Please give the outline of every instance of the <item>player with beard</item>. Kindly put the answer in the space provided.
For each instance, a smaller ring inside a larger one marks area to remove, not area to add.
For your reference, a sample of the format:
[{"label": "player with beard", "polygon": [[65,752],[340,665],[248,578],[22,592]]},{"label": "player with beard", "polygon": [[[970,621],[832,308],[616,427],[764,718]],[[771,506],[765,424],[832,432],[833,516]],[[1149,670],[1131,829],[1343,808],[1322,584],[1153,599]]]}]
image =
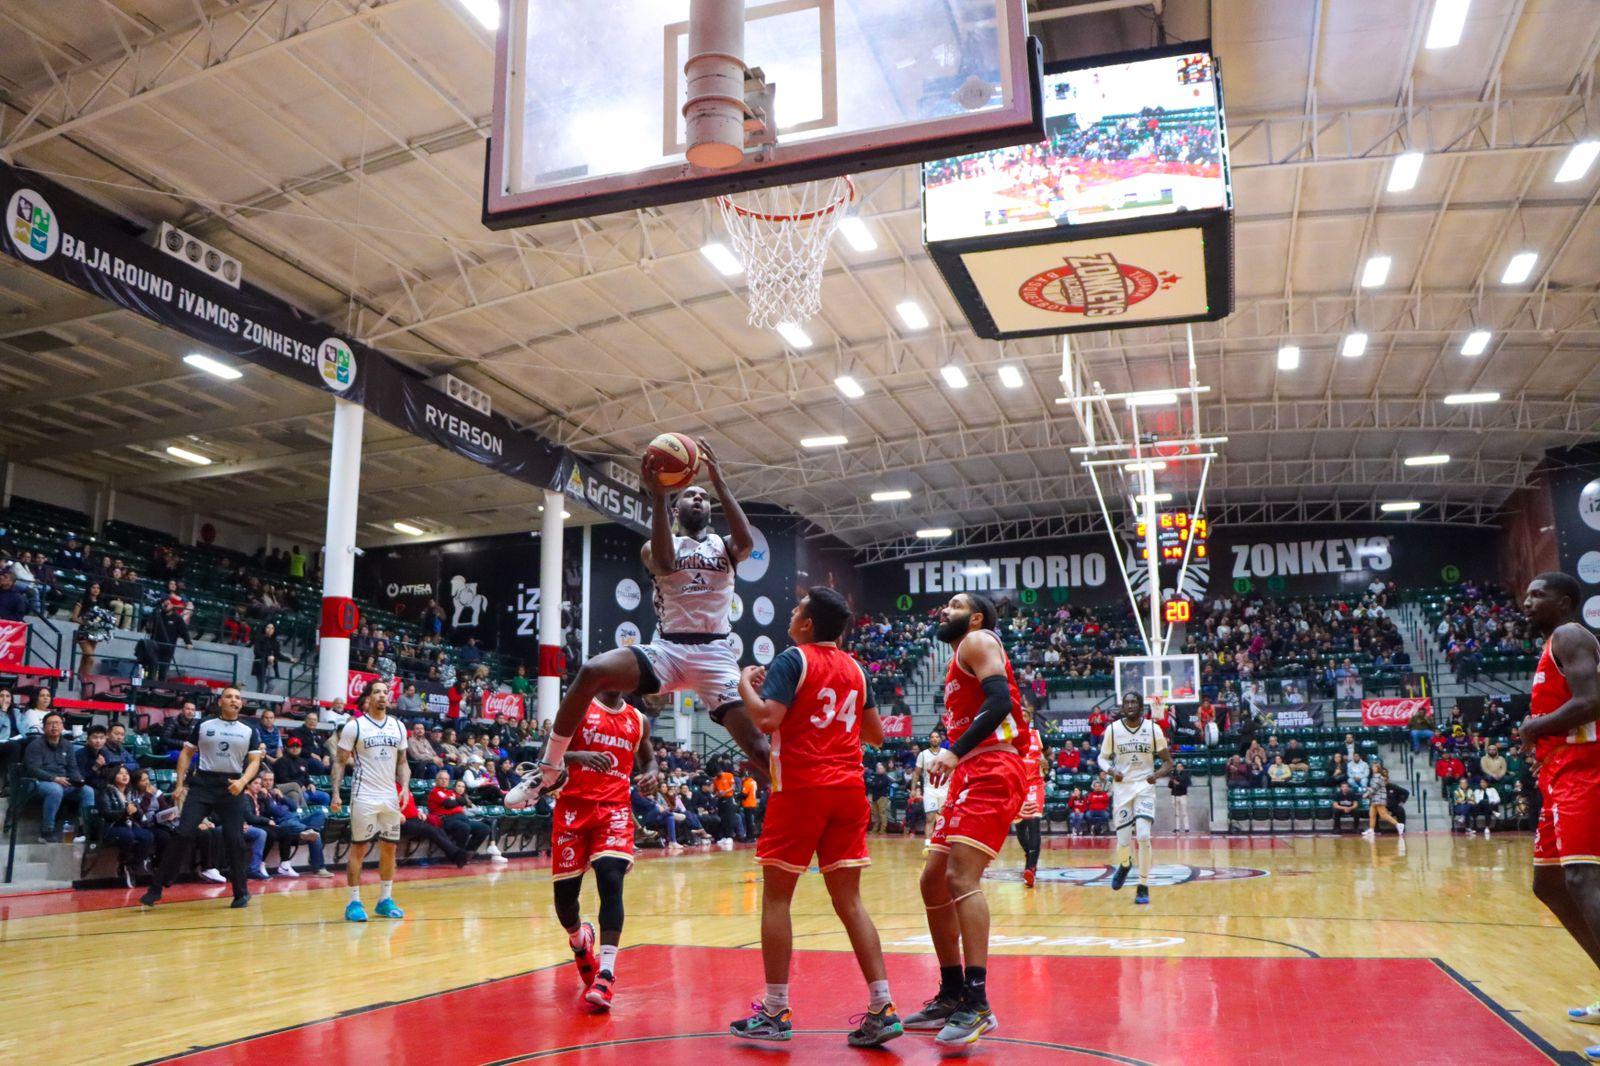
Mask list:
[{"label": "player with beard", "polygon": [[996,609],[985,596],[968,592],[956,594],[940,612],[936,636],[954,647],[946,678],[943,722],[950,744],[934,758],[930,775],[936,781],[948,780],[947,797],[929,842],[929,852],[920,884],[941,976],[939,993],[903,1022],[907,1030],[938,1030],[937,1043],[951,1050],[969,1046],[998,1026],[987,998],[986,980],[990,914],[979,882],[986,867],[1004,845],[1027,791],[1026,769],[1018,745],[1024,743],[1028,727],[1022,717],[1020,696],[1006,652],[996,632]]},{"label": "player with beard", "polygon": [[[730,524],[727,539],[710,530],[711,496],[704,487],[692,486],[682,491],[670,510],[666,491],[647,464],[642,477],[653,498],[651,539],[641,549],[642,560],[654,579],[654,605],[661,636],[657,641],[603,652],[584,663],[560,705],[540,767],[542,789],[549,789],[562,773],[564,756],[576,728],[596,696],[604,690],[645,695],[693,690],[753,763],[757,776],[766,779],[769,744],[749,719],[739,692],[740,670],[731,637],[730,620],[737,565],[750,557],[755,543],[751,525],[726,485],[716,456],[704,439],[698,442],[703,463]],[[674,535],[670,516],[675,513],[680,534]]]},{"label": "player with beard", "polygon": [[[1533,752],[1538,764],[1538,785],[1543,801],[1533,845],[1533,893],[1557,918],[1593,961],[1600,966],[1600,741],[1596,720],[1600,718],[1600,649],[1593,634],[1580,622],[1581,585],[1566,573],[1548,572],[1533,578],[1526,591],[1522,610],[1535,630],[1547,636],[1532,684],[1529,715],[1518,728],[1522,743]],[[1600,1002],[1567,1011],[1571,1021],[1600,1025]],[[1584,1049],[1586,1061],[1600,1062],[1600,1045]]]}]

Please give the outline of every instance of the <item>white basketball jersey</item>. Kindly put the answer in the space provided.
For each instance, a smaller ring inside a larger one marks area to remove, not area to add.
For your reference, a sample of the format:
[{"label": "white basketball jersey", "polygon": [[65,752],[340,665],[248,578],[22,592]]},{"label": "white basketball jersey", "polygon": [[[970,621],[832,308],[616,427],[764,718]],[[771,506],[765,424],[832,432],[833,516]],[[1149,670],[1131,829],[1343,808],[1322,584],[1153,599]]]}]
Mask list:
[{"label": "white basketball jersey", "polygon": [[730,615],[735,583],[735,570],[724,539],[716,533],[708,533],[703,541],[684,536],[673,536],[674,557],[670,574],[654,577],[654,607],[661,633],[725,634],[730,631]]},{"label": "white basketball jersey", "polygon": [[338,745],[341,751],[352,752],[351,765],[353,773],[351,788],[352,802],[359,800],[388,805],[399,804],[396,783],[397,761],[406,757],[407,743],[405,727],[394,715],[386,715],[381,725],[365,715],[351,717],[342,728]]},{"label": "white basketball jersey", "polygon": [[1130,731],[1121,719],[1114,722],[1109,731],[1112,746],[1111,759],[1113,768],[1122,775],[1122,785],[1134,785],[1148,783],[1154,773],[1156,752],[1166,750],[1167,745],[1162,730],[1147,716],[1137,729]]}]

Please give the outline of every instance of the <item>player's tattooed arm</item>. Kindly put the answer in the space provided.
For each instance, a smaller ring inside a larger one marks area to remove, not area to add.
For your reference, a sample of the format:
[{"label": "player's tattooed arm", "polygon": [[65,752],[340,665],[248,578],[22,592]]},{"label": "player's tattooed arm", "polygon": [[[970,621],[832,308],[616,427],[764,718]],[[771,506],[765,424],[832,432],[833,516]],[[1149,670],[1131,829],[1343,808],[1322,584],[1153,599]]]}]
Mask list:
[{"label": "player's tattooed arm", "polygon": [[329,808],[331,813],[337,814],[342,807],[341,796],[341,786],[347,761],[352,753],[342,747],[336,747],[332,764],[330,768],[330,803]]},{"label": "player's tattooed arm", "polygon": [[1549,715],[1526,717],[1517,730],[1525,745],[1547,735],[1560,735],[1600,719],[1600,679],[1597,675],[1597,662],[1600,658],[1600,647],[1591,633],[1578,623],[1567,623],[1557,628],[1552,635],[1551,651],[1571,691],[1571,698]]},{"label": "player's tattooed arm", "polygon": [[643,470],[642,480],[652,496],[651,536],[641,548],[641,558],[648,572],[657,577],[667,575],[674,556],[671,509],[668,504],[667,490],[658,483],[653,472],[648,467]]},{"label": "player's tattooed arm", "polygon": [[702,438],[698,442],[704,466],[729,523],[729,553],[734,563],[742,562],[750,556],[754,546],[754,539],[750,524],[740,505],[725,483],[718,458],[706,440]]},{"label": "player's tattooed arm", "polygon": [[788,710],[788,706],[778,701],[764,698],[761,694],[761,688],[765,682],[766,670],[759,666],[747,666],[740,672],[739,691],[749,718],[758,730],[769,734],[777,731]]}]

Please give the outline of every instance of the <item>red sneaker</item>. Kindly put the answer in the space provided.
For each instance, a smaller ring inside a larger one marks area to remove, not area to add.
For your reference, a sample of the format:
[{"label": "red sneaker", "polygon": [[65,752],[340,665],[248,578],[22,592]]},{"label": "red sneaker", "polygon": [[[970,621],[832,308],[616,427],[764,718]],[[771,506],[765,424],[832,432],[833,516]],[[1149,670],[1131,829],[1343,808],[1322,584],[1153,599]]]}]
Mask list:
[{"label": "red sneaker", "polygon": [[598,965],[593,950],[596,937],[592,924],[584,922],[579,930],[582,940],[581,946],[573,949],[575,962],[586,989],[594,983],[598,969]]},{"label": "red sneaker", "polygon": [[598,1013],[608,1012],[612,1007],[614,976],[607,971],[600,971],[582,998],[590,1004],[593,1010]]},{"label": "red sneaker", "polygon": [[1025,886],[1031,888],[1035,886],[1036,874],[1035,870],[1031,869],[1024,869],[1022,877]]}]

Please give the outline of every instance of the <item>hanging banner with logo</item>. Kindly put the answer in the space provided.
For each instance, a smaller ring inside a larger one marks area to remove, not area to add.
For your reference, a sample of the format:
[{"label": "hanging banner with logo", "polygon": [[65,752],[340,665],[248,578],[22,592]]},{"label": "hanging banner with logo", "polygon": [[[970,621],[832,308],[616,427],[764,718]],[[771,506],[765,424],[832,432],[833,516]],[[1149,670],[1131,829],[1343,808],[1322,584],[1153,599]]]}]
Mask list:
[{"label": "hanging banner with logo", "polygon": [[29,627],[26,621],[0,620],[0,664],[24,664],[27,654]]},{"label": "hanging banner with logo", "polygon": [[492,692],[484,694],[483,700],[482,717],[488,719],[496,719],[503,715],[512,721],[521,721],[525,717],[526,709],[525,699],[521,694]]},{"label": "hanging banner with logo", "polygon": [[914,735],[912,717],[908,715],[889,714],[881,716],[884,738],[889,739],[911,739]]},{"label": "hanging banner with logo", "polygon": [[347,698],[349,708],[354,709],[367,685],[382,679],[378,673],[356,670],[349,670],[347,684]]},{"label": "hanging banner with logo", "polygon": [[651,506],[650,499],[640,491],[615,479],[600,464],[569,455],[562,477],[562,491],[567,497],[597,513],[641,533],[649,534]]},{"label": "hanging banner with logo", "polygon": [[[0,163],[0,200],[5,206],[3,247],[7,253],[44,273],[172,329],[215,350],[364,406],[381,419],[465,458],[542,489],[566,490],[567,476],[579,462],[568,450],[533,433],[515,428],[503,417],[486,415],[448,396],[390,357],[337,333],[290,305],[245,282],[236,288],[154,248],[122,221],[47,179]],[[600,513],[643,530],[648,528],[648,504],[642,495],[613,482]],[[592,493],[575,497],[589,506]]]},{"label": "hanging banner with logo", "polygon": [[1363,726],[1386,727],[1405,726],[1419,710],[1430,715],[1433,711],[1431,698],[1372,698],[1361,700]]}]

